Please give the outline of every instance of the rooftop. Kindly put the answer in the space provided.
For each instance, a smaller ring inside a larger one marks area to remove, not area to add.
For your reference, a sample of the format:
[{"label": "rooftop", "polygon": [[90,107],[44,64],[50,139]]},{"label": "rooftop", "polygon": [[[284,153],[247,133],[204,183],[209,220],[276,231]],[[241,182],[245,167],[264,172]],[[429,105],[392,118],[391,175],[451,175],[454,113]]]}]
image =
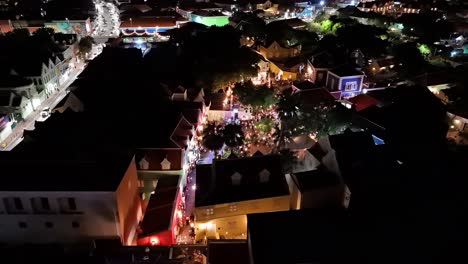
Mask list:
[{"label": "rooftop", "polygon": [[[130,147],[126,146],[125,141],[117,133],[113,135],[122,139],[117,145],[108,140],[113,137],[99,133],[99,122],[91,115],[69,111],[65,111],[63,114],[55,113],[45,122],[37,122],[33,131],[25,131],[25,138],[16,148],[9,152],[0,152],[0,164],[2,168],[2,174],[8,175],[0,186],[0,190],[21,191],[115,191],[134,157]],[[69,179],[81,179],[73,182]],[[89,127],[96,127],[95,131]]]},{"label": "rooftop", "polygon": [[[251,200],[278,196],[289,195],[289,190],[281,165],[281,161],[279,155],[265,155],[246,158],[237,158],[222,160],[214,160],[212,165],[197,165],[197,174],[196,207],[233,202]],[[240,174],[240,185],[233,184],[231,177],[235,174]],[[269,174],[267,182],[260,182],[260,173],[264,172]]]},{"label": "rooftop", "polygon": [[356,69],[349,65],[345,64],[332,69],[329,71],[341,77],[351,76],[364,75],[364,73],[360,71],[356,70]]},{"label": "rooftop", "polygon": [[15,88],[30,85],[32,84],[32,81],[16,75],[9,75],[5,76],[0,76],[0,90],[8,90],[12,88]]},{"label": "rooftop", "polygon": [[213,264],[234,264],[249,263],[248,245],[246,240],[208,240],[208,263]]},{"label": "rooftop", "polygon": [[339,185],[340,181],[338,176],[334,174],[329,172],[323,168],[319,168],[314,170],[296,173],[293,174],[293,178],[301,192],[307,191],[309,190],[325,188],[334,186]]},{"label": "rooftop", "polygon": [[[251,256],[255,264],[280,263],[341,263],[350,257],[344,252],[348,246],[347,227],[346,229],[347,216],[345,210],[333,209],[306,209],[280,212],[247,215],[249,248],[251,249]],[[286,227],[288,228],[278,228],[278,226]],[[272,231],[274,234],[274,239],[272,239]]]},{"label": "rooftop", "polygon": [[123,28],[139,28],[137,27],[146,28],[167,27],[174,27],[177,25],[177,21],[181,21],[183,19],[169,18],[164,18],[144,17],[135,17],[137,18],[132,18],[132,20],[128,19],[121,21],[121,23],[120,27]]},{"label": "rooftop", "polygon": [[358,95],[347,100],[354,104],[355,108],[355,110],[359,112],[360,111],[372,106],[377,106],[381,104],[379,100],[376,99],[370,95],[366,94],[362,94]]},{"label": "rooftop", "polygon": [[226,15],[225,15],[219,11],[215,10],[197,10],[192,12],[192,15],[196,15],[206,17],[212,17],[225,16],[226,18]]},{"label": "rooftop", "polygon": [[164,177],[159,179],[155,190],[150,199],[141,225],[142,231],[138,236],[142,237],[158,233],[164,231],[171,230],[171,226],[173,219],[176,201],[178,193],[178,186],[179,176],[171,176],[169,177]]},{"label": "rooftop", "polygon": [[334,102],[335,102],[335,98],[331,95],[329,91],[323,88],[313,88],[315,89],[311,89],[301,90],[292,95],[298,97],[301,104],[304,105],[309,105],[330,104]]}]

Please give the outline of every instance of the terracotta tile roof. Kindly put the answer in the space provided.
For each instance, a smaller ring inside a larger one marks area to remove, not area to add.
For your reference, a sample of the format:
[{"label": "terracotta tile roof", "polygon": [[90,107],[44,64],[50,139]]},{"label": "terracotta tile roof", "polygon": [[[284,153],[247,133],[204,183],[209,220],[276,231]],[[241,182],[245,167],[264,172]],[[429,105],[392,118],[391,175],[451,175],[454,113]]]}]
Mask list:
[{"label": "terracotta tile roof", "polygon": [[373,97],[369,95],[365,94],[362,94],[355,97],[349,99],[349,101],[355,105],[356,111],[360,111],[365,109],[371,106],[376,106],[380,104],[381,104],[381,102]]},{"label": "terracotta tile roof", "polygon": [[140,27],[145,28],[154,27],[175,27],[177,23],[176,22],[177,19],[163,18],[132,18],[132,22],[128,19],[121,22],[121,28],[135,28]]}]

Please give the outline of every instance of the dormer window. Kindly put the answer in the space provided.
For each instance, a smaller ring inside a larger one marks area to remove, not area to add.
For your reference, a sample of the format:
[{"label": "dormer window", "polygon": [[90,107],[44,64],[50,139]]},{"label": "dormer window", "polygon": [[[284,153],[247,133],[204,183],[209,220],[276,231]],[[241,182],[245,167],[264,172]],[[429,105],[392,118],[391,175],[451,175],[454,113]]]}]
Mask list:
[{"label": "dormer window", "polygon": [[269,180],[270,173],[267,169],[263,169],[259,174],[259,181],[262,183],[267,183]]},{"label": "dormer window", "polygon": [[145,158],[144,156],[140,161],[139,164],[141,170],[148,170],[149,168],[149,163]]},{"label": "dormer window", "polygon": [[171,168],[171,164],[167,159],[166,157],[160,164],[161,164],[162,171],[163,170],[170,170]]},{"label": "dormer window", "polygon": [[240,173],[236,172],[231,176],[231,179],[232,185],[237,186],[239,186],[241,184],[242,176]]}]

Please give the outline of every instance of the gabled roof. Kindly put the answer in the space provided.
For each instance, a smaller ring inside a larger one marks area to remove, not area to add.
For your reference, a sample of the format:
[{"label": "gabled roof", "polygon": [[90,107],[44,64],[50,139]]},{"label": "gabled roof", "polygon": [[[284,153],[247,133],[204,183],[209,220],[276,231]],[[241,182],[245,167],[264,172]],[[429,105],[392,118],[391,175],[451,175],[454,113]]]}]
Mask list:
[{"label": "gabled roof", "polygon": [[[223,160],[214,160],[212,166],[202,165],[197,166],[197,177],[196,206],[203,206],[265,198],[286,195],[290,193],[282,170],[280,156],[276,155],[265,155],[246,158],[231,159]],[[268,182],[262,184],[259,180],[259,175],[265,168],[270,173]],[[240,181],[240,185],[233,185],[231,176],[237,173],[241,175]]]}]

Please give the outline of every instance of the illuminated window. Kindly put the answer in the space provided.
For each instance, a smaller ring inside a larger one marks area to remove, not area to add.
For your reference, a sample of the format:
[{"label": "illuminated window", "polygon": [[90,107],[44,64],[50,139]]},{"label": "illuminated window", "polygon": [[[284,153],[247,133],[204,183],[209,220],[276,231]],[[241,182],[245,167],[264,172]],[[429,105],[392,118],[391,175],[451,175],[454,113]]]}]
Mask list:
[{"label": "illuminated window", "polygon": [[213,215],[214,213],[214,209],[212,208],[208,208],[210,209],[205,209],[205,215],[209,216],[207,215]]},{"label": "illuminated window", "polygon": [[161,165],[161,169],[164,170],[170,170],[171,168],[171,163],[166,159],[168,158],[164,158],[164,160],[160,163]]},{"label": "illuminated window", "polygon": [[231,204],[229,207],[229,211],[232,212],[236,212],[237,210],[237,205],[235,204]]},{"label": "illuminated window", "polygon": [[344,90],[347,91],[356,90],[357,88],[357,82],[353,81],[355,82],[347,82],[345,85],[345,86]]},{"label": "illuminated window", "polygon": [[138,183],[139,188],[140,187],[144,187],[144,180],[139,180]]},{"label": "illuminated window", "polygon": [[143,170],[148,170],[149,166],[149,163],[145,158],[144,156],[140,161],[139,164],[140,169]]}]

